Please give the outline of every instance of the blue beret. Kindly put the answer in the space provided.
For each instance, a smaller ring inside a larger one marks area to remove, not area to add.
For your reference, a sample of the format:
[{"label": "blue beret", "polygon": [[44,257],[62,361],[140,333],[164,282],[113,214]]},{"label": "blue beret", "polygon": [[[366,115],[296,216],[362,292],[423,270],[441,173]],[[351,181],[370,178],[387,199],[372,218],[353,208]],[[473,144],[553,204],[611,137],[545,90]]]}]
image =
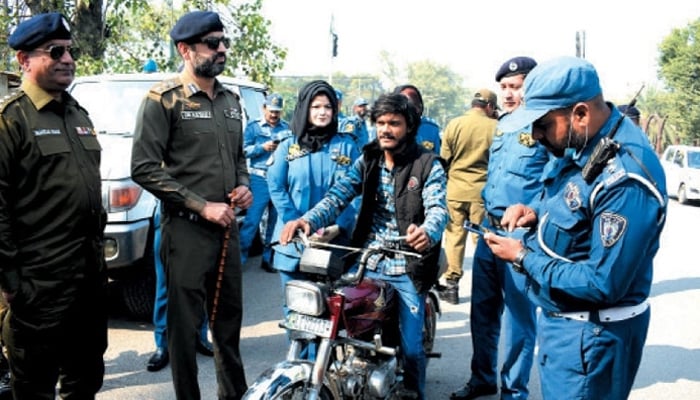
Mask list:
[{"label": "blue beret", "polygon": [[337,89],[335,89],[336,97],[338,101],[342,101],[343,99],[343,92],[341,90]]},{"label": "blue beret", "polygon": [[70,27],[67,21],[61,13],[51,13],[39,14],[29,19],[22,21],[8,38],[8,45],[15,50],[31,50],[35,49],[40,45],[52,39],[71,39]]},{"label": "blue beret", "polygon": [[527,75],[537,64],[535,60],[529,57],[519,56],[520,57],[515,57],[503,63],[496,74],[495,78],[496,82],[500,82],[503,77],[506,77],[521,74]]},{"label": "blue beret", "polygon": [[210,11],[193,11],[182,16],[171,30],[170,35],[174,42],[185,42],[199,38],[210,32],[219,31],[223,31],[224,27],[220,19],[218,14]]},{"label": "blue beret", "polygon": [[565,108],[580,102],[588,101],[602,93],[598,75],[593,65],[585,59],[567,56],[557,58],[538,65],[529,73],[524,82],[524,104],[499,122],[499,128],[506,133],[526,127],[552,110]]}]

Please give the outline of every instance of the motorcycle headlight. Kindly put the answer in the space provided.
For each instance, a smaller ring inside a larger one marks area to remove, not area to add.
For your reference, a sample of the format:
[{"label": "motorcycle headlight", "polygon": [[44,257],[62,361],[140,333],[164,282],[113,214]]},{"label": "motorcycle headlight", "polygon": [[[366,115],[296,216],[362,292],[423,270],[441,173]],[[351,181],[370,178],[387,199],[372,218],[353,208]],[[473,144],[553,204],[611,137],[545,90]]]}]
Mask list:
[{"label": "motorcycle headlight", "polygon": [[298,280],[292,280],[287,283],[285,289],[285,294],[286,304],[289,309],[306,315],[317,316],[321,315],[325,310],[325,291],[322,286],[311,282]]}]

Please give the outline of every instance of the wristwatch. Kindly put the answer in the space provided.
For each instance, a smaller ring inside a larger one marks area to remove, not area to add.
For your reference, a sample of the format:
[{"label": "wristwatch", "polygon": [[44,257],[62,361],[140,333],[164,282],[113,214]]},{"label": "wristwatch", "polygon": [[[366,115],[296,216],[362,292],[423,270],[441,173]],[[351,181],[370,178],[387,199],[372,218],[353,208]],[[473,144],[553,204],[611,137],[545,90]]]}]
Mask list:
[{"label": "wristwatch", "polygon": [[526,248],[522,248],[517,254],[512,264],[513,271],[524,274],[527,272],[526,271],[523,267],[523,263],[524,259],[527,255],[529,252]]}]

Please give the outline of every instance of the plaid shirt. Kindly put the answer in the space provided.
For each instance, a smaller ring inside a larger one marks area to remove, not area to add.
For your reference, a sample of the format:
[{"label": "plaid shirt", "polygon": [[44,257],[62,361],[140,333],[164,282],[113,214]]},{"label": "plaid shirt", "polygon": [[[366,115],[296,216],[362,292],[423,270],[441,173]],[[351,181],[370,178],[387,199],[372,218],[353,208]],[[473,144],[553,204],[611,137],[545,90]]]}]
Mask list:
[{"label": "plaid shirt", "polygon": [[[329,191],[324,199],[305,214],[302,218],[310,223],[312,230],[330,225],[336,217],[354,198],[360,194],[362,174],[360,167],[362,160],[358,159],[344,179],[339,180]],[[383,245],[384,241],[406,234],[398,231],[398,225],[395,215],[394,190],[394,174],[386,168],[385,160],[381,160],[379,184],[373,217],[371,232],[365,243],[365,248],[374,245]],[[431,246],[439,242],[447,222],[448,218],[445,195],[446,177],[445,172],[439,161],[435,160],[423,188],[422,195],[426,216],[422,226],[430,238]],[[402,254],[389,255],[375,254],[368,261],[367,269],[378,270],[388,275],[400,275],[406,273],[407,260]]]}]

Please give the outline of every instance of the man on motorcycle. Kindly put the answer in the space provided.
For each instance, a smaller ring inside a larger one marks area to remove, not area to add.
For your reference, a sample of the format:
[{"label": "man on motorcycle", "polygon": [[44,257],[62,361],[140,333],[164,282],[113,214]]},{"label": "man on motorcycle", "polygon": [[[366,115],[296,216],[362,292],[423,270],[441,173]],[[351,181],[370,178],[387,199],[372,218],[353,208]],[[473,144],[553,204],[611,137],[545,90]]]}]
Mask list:
[{"label": "man on motorcycle", "polygon": [[401,347],[404,360],[404,385],[408,389],[416,392],[419,399],[425,399],[425,380],[426,358],[421,341],[426,293],[437,279],[441,237],[448,219],[445,194],[446,176],[441,159],[435,154],[420,147],[415,140],[420,118],[415,109],[402,94],[387,94],[379,97],[371,109],[371,120],[376,126],[377,138],[365,147],[361,156],[346,175],[335,183],[321,201],[299,219],[287,223],[281,233],[280,242],[286,245],[301,228],[307,235],[319,228],[330,225],[357,195],[362,197],[358,218],[352,237],[352,246],[369,247],[382,242],[383,238],[405,237],[404,247],[423,253],[421,260],[413,260],[401,254],[375,254],[368,260],[366,277],[383,280],[393,285],[399,293],[399,323],[401,335]]}]

